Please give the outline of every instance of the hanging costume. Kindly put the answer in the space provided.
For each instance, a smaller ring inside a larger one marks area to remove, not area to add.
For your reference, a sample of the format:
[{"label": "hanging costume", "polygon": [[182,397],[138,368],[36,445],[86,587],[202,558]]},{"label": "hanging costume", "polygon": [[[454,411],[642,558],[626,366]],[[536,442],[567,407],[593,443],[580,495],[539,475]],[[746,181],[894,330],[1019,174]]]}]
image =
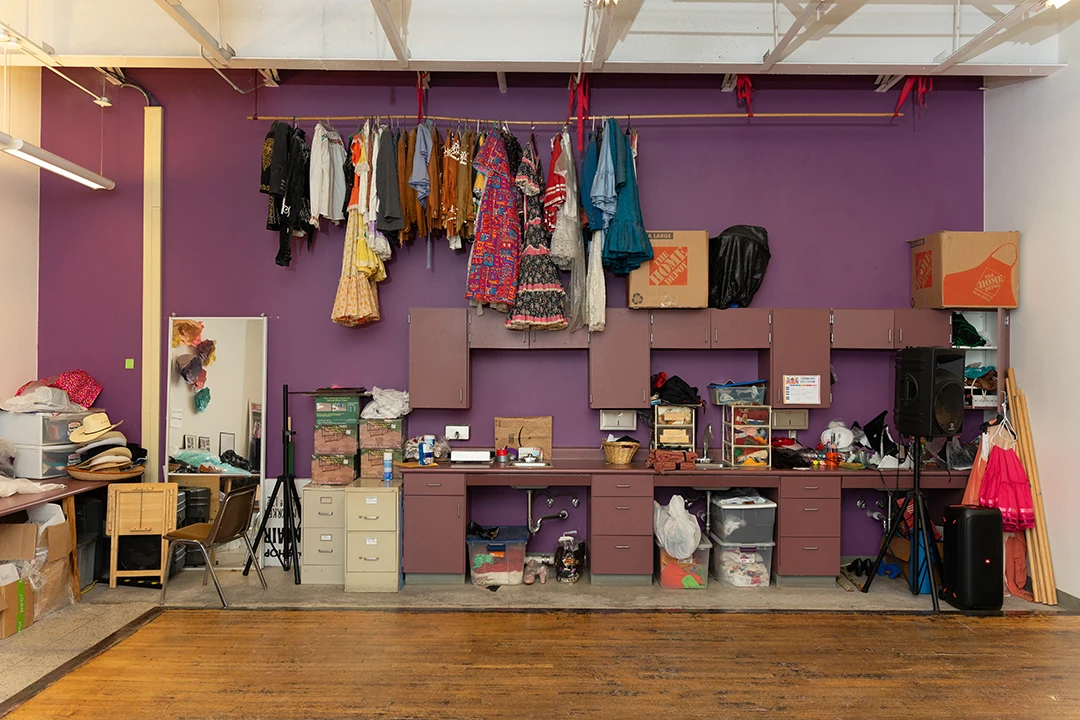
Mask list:
[{"label": "hanging costume", "polygon": [[565,308],[565,293],[560,277],[549,252],[549,236],[543,225],[543,181],[534,142],[531,138],[526,146],[515,182],[524,196],[524,240],[515,306],[506,321],[506,327],[515,330],[558,330],[566,327]]},{"label": "hanging costume", "polygon": [[614,216],[608,225],[603,253],[604,265],[618,275],[627,275],[642,264],[653,258],[652,247],[642,222],[632,150],[630,140],[619,128],[615,120],[608,118],[605,141],[610,139],[615,178],[615,188],[617,195],[617,205]]},{"label": "hanging costume", "polygon": [[602,215],[593,202],[591,194],[597,170],[598,158],[597,141],[591,134],[582,163],[582,184],[581,193],[582,203],[590,233],[586,287],[585,321],[590,332],[602,332],[606,325],[606,282],[602,263],[603,229]]},{"label": "hanging costume", "polygon": [[273,124],[264,141],[260,190],[269,195],[268,206],[267,229],[279,232],[279,247],[275,262],[282,267],[291,264],[291,236],[303,237],[307,235],[310,243],[313,230],[310,220],[309,170],[310,162],[310,150],[303,130],[279,121]]},{"label": "hanging costume", "polygon": [[477,220],[476,237],[470,257],[465,298],[478,305],[490,305],[501,312],[508,312],[515,302],[521,236],[518,206],[520,195],[510,174],[506,148],[498,132],[493,132],[487,138],[474,163],[478,176],[484,178]]}]

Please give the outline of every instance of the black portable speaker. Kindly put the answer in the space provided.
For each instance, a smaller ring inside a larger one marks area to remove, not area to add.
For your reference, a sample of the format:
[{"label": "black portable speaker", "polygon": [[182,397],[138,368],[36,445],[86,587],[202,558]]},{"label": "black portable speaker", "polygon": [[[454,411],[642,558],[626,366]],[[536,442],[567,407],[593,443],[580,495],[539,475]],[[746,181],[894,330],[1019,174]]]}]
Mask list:
[{"label": "black portable speaker", "polygon": [[944,547],[942,599],[960,610],[1000,610],[1003,602],[1003,564],[1002,518],[1000,510],[967,505],[950,505],[945,508],[943,543]]},{"label": "black portable speaker", "polygon": [[946,348],[920,347],[903,349],[898,354],[896,365],[896,388],[895,421],[897,431],[903,435],[926,438],[958,435],[962,429],[964,409],[964,390],[963,379],[965,354]]}]

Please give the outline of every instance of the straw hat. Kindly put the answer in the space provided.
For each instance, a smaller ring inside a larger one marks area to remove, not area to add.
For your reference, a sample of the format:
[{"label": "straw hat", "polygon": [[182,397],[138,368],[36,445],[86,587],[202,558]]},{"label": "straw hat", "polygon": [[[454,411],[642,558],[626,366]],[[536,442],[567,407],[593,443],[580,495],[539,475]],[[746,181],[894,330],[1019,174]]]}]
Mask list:
[{"label": "straw hat", "polygon": [[122,424],[122,420],[114,424],[111,423],[106,413],[94,413],[83,418],[81,425],[70,433],[70,439],[72,443],[81,444],[91,442],[97,439]]}]

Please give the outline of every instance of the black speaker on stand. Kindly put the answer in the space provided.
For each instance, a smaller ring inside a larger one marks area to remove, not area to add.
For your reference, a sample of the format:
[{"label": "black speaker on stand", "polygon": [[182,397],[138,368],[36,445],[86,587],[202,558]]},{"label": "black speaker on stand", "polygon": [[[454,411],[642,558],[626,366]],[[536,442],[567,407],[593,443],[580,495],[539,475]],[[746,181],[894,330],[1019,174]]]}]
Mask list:
[{"label": "black speaker on stand", "polygon": [[911,535],[913,541],[909,578],[912,594],[919,595],[922,573],[928,574],[934,612],[941,610],[933,569],[944,567],[934,537],[925,495],[921,488],[921,444],[923,439],[960,434],[963,425],[964,399],[963,377],[965,357],[963,353],[947,348],[927,347],[909,348],[899,351],[896,363],[896,398],[894,416],[896,428],[900,434],[913,437],[913,487],[907,493],[898,513],[894,516],[875,562],[861,591],[868,592],[893,539],[904,522],[907,509],[913,507]]}]

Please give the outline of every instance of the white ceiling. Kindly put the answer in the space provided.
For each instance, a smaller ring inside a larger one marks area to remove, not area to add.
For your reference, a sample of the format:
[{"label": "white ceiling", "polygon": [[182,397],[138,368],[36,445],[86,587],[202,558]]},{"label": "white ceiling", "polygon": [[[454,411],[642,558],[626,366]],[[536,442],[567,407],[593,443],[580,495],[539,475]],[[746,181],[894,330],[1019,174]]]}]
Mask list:
[{"label": "white ceiling", "polygon": [[[374,7],[383,0],[111,0],[109,0],[0,0],[0,20],[39,44],[48,43],[60,65],[126,67],[207,67],[195,38],[159,5],[179,3],[212,40],[234,49],[233,68],[395,70],[574,71],[578,67],[586,9],[582,0],[387,0],[389,20],[403,30],[408,57],[399,62]],[[763,59],[801,15],[808,21],[769,72],[784,74],[928,74],[940,61],[1001,19],[1017,5],[986,0],[827,1],[803,13],[806,0],[618,0],[605,24],[594,17],[585,67],[607,72],[758,73]],[[959,64],[943,70],[944,74],[998,77],[1047,75],[1059,68],[1058,32],[1071,5],[1059,11],[1036,2],[1023,21],[986,43]],[[14,53],[11,62],[33,62],[32,58]]]}]

